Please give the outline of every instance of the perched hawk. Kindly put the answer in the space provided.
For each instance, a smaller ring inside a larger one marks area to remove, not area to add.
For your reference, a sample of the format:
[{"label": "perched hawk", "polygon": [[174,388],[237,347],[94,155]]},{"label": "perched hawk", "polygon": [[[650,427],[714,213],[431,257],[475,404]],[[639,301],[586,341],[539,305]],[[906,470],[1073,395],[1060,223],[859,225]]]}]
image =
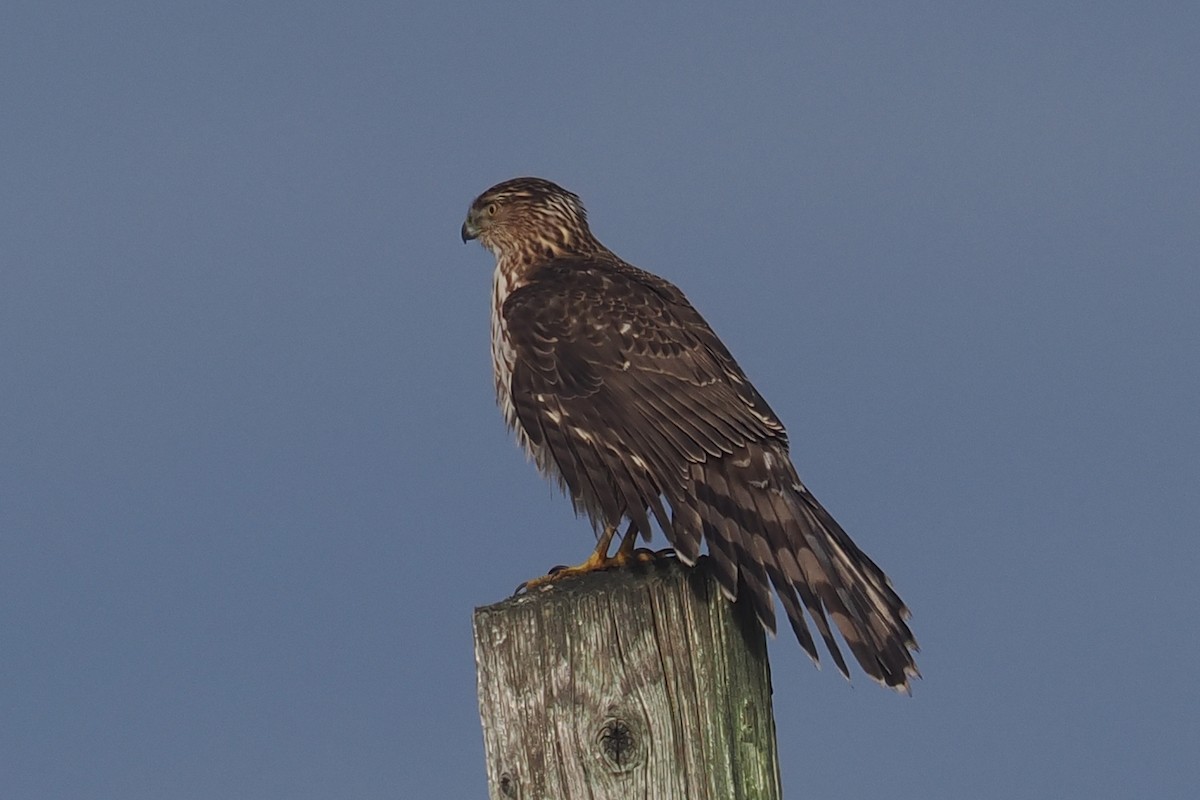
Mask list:
[{"label": "perched hawk", "polygon": [[[910,614],[881,569],[861,551],[800,480],[790,460],[784,427],[709,326],[674,284],[624,262],[592,236],[579,197],[544,179],[517,178],[492,187],[475,200],[462,227],[462,241],[477,239],[496,256],[492,312],[492,349],[496,393],[507,422],[541,471],[565,486],[577,511],[586,512],[599,533],[598,547],[584,564],[565,572],[580,572],[633,561],[638,534],[649,539],[654,518],[682,561],[693,564],[705,542],[722,589],[730,599],[746,595],[764,627],[775,631],[773,587],[802,646],[815,662],[819,657],[801,609],[806,609],[840,671],[850,677],[827,619],[831,617],[865,672],[880,683],[905,692],[918,672],[911,651],[918,649],[906,621]],[[624,519],[630,523],[616,555],[608,557],[611,540]]]}]

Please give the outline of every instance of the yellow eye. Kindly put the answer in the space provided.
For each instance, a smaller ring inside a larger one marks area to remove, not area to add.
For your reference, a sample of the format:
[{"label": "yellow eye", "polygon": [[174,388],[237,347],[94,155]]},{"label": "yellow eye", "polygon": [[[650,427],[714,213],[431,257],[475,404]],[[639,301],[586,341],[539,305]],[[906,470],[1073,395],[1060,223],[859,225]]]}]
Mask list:
[{"label": "yellow eye", "polygon": [[486,211],[487,216],[493,216],[498,209],[497,203],[493,202],[487,206]]}]

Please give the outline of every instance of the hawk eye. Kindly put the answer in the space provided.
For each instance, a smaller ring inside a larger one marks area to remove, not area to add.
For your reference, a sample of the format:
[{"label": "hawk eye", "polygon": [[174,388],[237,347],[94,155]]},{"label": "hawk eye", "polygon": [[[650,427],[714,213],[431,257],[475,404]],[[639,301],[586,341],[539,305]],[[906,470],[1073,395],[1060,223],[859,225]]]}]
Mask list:
[{"label": "hawk eye", "polygon": [[493,216],[496,212],[498,208],[497,203],[493,202],[489,203],[486,209],[486,214],[489,216]]}]

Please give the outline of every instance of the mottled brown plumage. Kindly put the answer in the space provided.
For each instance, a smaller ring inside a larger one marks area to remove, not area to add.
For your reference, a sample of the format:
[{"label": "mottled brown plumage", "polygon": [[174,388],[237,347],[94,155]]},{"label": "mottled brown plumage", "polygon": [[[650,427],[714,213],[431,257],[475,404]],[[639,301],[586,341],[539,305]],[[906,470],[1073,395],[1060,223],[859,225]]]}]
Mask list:
[{"label": "mottled brown plumage", "polygon": [[489,189],[473,202],[462,230],[463,241],[476,238],[496,256],[492,317],[492,346],[497,397],[506,419],[540,470],[563,485],[577,509],[608,533],[628,519],[628,537],[651,537],[653,518],[684,562],[693,563],[706,544],[721,586],[730,598],[746,595],[765,627],[775,631],[774,595],[778,597],[801,645],[816,662],[819,656],[805,619],[805,609],[842,674],[849,674],[827,619],[831,618],[868,676],[905,692],[918,672],[911,654],[917,647],[906,621],[909,613],[884,574],[854,543],[802,483],[790,461],[785,428],[702,317],[673,284],[624,262],[592,237],[580,198],[554,184],[537,178],[517,178]]}]

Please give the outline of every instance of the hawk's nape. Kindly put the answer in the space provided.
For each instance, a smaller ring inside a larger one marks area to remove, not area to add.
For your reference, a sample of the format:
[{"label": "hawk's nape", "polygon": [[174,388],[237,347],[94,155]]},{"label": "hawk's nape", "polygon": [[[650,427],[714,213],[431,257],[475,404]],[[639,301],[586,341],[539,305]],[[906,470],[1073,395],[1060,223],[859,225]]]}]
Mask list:
[{"label": "hawk's nape", "polygon": [[709,326],[673,284],[624,262],[592,237],[579,197],[545,180],[522,177],[495,186],[475,200],[461,229],[464,240],[476,238],[496,256],[492,320],[492,346],[497,396],[508,423],[540,469],[565,487],[573,502],[605,536],[586,568],[605,566],[609,538],[624,520],[630,524],[619,553],[627,558],[638,535],[650,538],[653,517],[683,561],[693,563],[706,545],[722,589],[731,598],[745,595],[766,627],[775,631],[774,597],[778,597],[797,638],[815,662],[819,659],[805,611],[843,675],[849,674],[829,623],[830,618],[866,673],[883,684],[906,692],[918,672],[912,655],[918,649],[907,623],[909,612],[880,568],[867,557],[801,482],[790,460],[785,429]]}]

